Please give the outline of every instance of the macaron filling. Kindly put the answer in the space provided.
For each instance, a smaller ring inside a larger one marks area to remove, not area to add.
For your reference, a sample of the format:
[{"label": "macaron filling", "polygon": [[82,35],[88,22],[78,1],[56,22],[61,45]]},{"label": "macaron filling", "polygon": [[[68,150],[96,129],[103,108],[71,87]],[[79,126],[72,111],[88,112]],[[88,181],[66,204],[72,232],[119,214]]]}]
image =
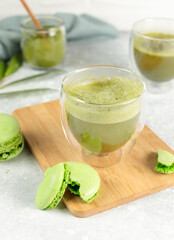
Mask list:
[{"label": "macaron filling", "polygon": [[166,174],[170,173],[174,173],[174,164],[170,165],[172,166],[167,166],[160,163],[158,163],[155,168],[155,172],[156,171],[160,173],[166,173]]},{"label": "macaron filling", "polygon": [[12,139],[8,142],[6,142],[2,144],[0,144],[0,161],[3,161],[8,160],[18,155],[23,149],[24,145],[24,141],[22,136],[20,132],[19,132],[17,136]]},{"label": "macaron filling", "polygon": [[68,187],[71,192],[77,195],[80,195],[79,188],[80,188],[80,184],[76,182],[73,182],[72,180],[72,182],[68,184]]}]

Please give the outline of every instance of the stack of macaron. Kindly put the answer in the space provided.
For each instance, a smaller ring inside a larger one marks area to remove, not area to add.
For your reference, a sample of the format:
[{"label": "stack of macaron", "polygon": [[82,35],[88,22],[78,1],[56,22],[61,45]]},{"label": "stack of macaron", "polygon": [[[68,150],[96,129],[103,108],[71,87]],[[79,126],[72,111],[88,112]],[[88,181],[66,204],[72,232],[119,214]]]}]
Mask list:
[{"label": "stack of macaron", "polygon": [[11,159],[15,157],[20,154],[23,149],[24,145],[24,142],[23,137],[21,133],[19,124],[17,120],[12,116],[7,114],[1,113],[0,114],[0,161],[3,161]]},{"label": "stack of macaron", "polygon": [[62,198],[67,187],[72,193],[79,195],[82,200],[86,203],[90,203],[97,195],[99,191],[100,185],[100,178],[97,172],[93,168],[88,165],[78,162],[62,162],[52,167],[47,169],[44,174],[44,180],[40,185],[37,192],[36,197],[36,204],[39,209],[51,209],[56,207]]}]

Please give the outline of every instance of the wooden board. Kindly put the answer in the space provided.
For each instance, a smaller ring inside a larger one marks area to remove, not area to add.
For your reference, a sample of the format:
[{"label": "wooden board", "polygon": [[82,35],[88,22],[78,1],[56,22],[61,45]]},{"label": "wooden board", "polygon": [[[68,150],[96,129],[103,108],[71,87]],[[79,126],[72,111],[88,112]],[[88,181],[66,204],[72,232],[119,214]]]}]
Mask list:
[{"label": "wooden board", "polygon": [[[80,217],[85,217],[96,214],[153,193],[164,189],[174,185],[174,174],[167,175],[154,172],[154,168],[156,164],[157,152],[158,149],[166,150],[173,153],[173,150],[168,147],[165,143],[146,126],[137,140],[137,141],[127,159],[115,165],[108,168],[96,168],[101,178],[101,185],[99,194],[93,202],[89,204],[84,203],[79,197],[72,194],[67,190],[63,198],[63,201],[70,212],[74,215]],[[21,126],[22,132],[33,154],[43,170],[44,171],[49,167],[64,161],[83,161],[81,157],[80,151],[78,151],[69,144],[66,139],[63,132],[60,121],[60,110],[59,101],[53,101],[51,102],[45,103],[23,108],[16,110],[13,114],[19,121]]]}]

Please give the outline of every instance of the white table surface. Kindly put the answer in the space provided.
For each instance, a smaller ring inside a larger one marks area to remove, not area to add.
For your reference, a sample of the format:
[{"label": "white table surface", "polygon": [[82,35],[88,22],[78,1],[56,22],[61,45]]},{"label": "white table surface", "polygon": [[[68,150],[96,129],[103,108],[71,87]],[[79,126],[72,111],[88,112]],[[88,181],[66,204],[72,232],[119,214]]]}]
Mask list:
[{"label": "white table surface", "polygon": [[[78,218],[71,215],[62,202],[53,210],[42,211],[38,210],[35,204],[35,197],[38,186],[43,179],[43,173],[38,164],[27,147],[24,150],[18,157],[9,161],[0,163],[0,240],[45,240],[49,239],[77,240],[110,239],[127,240],[138,239],[167,240],[174,239],[174,231],[173,227],[174,215],[174,189],[173,187],[152,195],[87,218]],[[128,68],[128,33],[122,32],[117,39],[94,43],[81,42],[68,44],[67,49],[67,55],[64,63],[62,67],[68,71],[81,67],[94,64],[107,64],[120,66]],[[169,93],[158,95],[148,94],[146,120],[146,124],[166,142],[170,147],[174,148],[174,87]],[[0,96],[0,112],[11,113],[17,108],[48,101],[59,98],[60,84],[64,74],[59,76],[35,80],[14,86],[9,88],[10,91],[39,87],[56,87],[58,91],[50,91]],[[38,72],[23,66],[19,71],[9,78],[7,82],[9,82]]]}]

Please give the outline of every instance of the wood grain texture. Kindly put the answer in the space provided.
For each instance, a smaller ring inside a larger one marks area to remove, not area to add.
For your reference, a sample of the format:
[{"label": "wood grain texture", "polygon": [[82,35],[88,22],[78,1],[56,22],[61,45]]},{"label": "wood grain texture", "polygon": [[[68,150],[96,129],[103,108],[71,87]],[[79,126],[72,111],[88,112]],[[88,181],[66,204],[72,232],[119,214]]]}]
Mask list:
[{"label": "wood grain texture", "polygon": [[[79,197],[72,194],[67,190],[63,198],[63,201],[70,212],[77,217],[85,217],[93,215],[137,199],[142,197],[159,191],[174,185],[174,174],[165,175],[154,172],[154,168],[156,164],[157,152],[158,149],[166,150],[172,153],[174,152],[165,143],[146,126],[137,140],[137,141],[128,157],[126,159],[115,165],[107,168],[95,168],[99,173],[101,180],[100,192],[93,202],[89,204],[84,203]],[[81,152],[68,143],[65,137],[61,126],[60,117],[60,111],[59,100],[36,105],[19,109],[12,113],[19,120],[22,132],[33,154],[43,170],[44,171],[49,167],[64,161],[79,161],[83,162]]]}]

